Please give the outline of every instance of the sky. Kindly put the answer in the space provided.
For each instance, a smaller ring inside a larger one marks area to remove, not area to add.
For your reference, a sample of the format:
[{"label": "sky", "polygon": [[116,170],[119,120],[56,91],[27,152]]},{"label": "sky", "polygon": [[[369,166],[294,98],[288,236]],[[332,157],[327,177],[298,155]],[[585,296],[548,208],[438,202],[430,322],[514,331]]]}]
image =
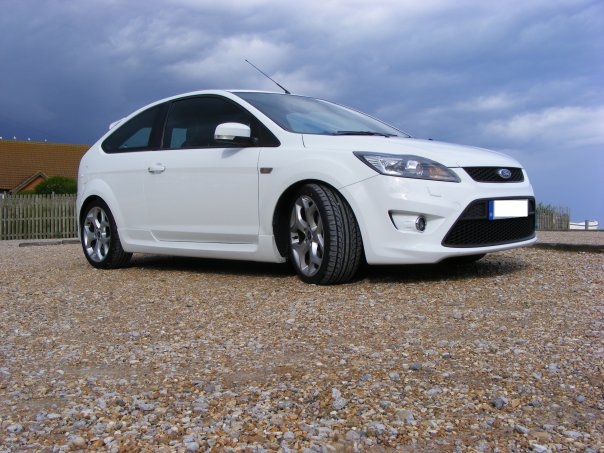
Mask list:
[{"label": "sky", "polygon": [[597,220],[604,225],[604,0],[364,0],[306,0],[302,2],[271,0],[0,0],[0,138],[6,139],[92,144],[105,133],[110,123],[157,99],[199,89],[234,88],[280,90],[245,62],[247,58],[292,92],[339,102],[373,115],[414,136],[493,149],[516,157],[528,171],[538,202],[570,209],[572,221]]}]

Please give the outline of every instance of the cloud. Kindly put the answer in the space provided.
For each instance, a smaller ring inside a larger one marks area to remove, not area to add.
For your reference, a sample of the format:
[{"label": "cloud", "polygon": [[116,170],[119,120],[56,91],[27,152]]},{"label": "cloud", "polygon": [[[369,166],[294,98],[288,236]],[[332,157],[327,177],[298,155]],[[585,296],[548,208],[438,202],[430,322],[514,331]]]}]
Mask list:
[{"label": "cloud", "polygon": [[507,142],[524,143],[539,142],[543,144],[554,144],[558,147],[568,148],[590,146],[604,146],[604,107],[561,106],[549,108],[536,112],[518,114],[502,120],[498,120],[487,123],[484,127],[484,133],[496,136]]},{"label": "cloud", "polygon": [[[18,0],[4,0],[0,24],[0,106],[0,135],[90,143],[106,130],[107,124],[156,99],[202,88],[243,88],[280,90],[243,61],[247,58],[292,92],[325,98],[366,111],[418,136],[512,151],[535,172],[533,180],[554,193],[547,180],[561,170],[569,151],[581,156],[601,154],[604,101],[604,2],[600,0],[511,0],[503,2],[432,0],[309,0],[302,2],[271,0],[87,0],[40,0],[35,3]],[[581,177],[581,188],[589,183],[602,186],[603,175],[593,168],[589,178]],[[538,163],[546,152],[551,163],[545,178]]]},{"label": "cloud", "polygon": [[462,103],[458,107],[459,109],[474,112],[484,112],[508,110],[518,104],[518,100],[506,93],[500,93],[492,95],[480,96],[470,101]]}]

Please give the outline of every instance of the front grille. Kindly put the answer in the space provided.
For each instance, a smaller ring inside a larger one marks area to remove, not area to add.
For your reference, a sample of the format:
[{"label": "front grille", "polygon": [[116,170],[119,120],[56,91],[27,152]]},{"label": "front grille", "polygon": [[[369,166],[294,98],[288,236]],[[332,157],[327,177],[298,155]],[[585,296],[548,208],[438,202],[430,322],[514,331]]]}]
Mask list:
[{"label": "front grille", "polygon": [[[470,176],[474,180],[478,182],[495,183],[505,183],[524,182],[524,175],[521,168],[490,167],[464,167],[464,169]],[[507,169],[512,173],[509,179],[505,179],[499,175],[498,170]]]},{"label": "front grille", "polygon": [[523,241],[533,238],[535,234],[535,201],[532,197],[529,201],[528,217],[489,220],[488,216],[489,208],[489,200],[476,200],[468,206],[449,231],[442,242],[444,247],[483,247]]}]

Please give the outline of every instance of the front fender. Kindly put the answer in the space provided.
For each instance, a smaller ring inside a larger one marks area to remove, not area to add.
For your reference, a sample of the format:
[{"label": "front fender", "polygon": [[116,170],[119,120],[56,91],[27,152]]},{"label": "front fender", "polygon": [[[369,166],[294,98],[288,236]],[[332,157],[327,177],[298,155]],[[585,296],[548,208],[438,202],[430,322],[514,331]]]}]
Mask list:
[{"label": "front fender", "polygon": [[[364,164],[349,151],[322,153],[312,150],[304,149],[288,150],[277,148],[273,149],[265,149],[261,152],[259,160],[259,235],[273,235],[273,216],[284,193],[288,193],[291,188],[306,182],[322,183],[339,190],[345,187],[376,176],[376,173]],[[349,159],[342,158],[344,154],[349,154]]]}]

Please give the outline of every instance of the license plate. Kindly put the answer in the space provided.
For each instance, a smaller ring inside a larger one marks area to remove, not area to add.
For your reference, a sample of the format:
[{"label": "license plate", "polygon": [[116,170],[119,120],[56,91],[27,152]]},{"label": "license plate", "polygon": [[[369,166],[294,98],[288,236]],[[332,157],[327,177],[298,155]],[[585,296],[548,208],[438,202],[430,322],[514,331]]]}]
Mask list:
[{"label": "license plate", "polygon": [[505,219],[509,218],[528,217],[528,200],[524,199],[519,200],[489,200],[489,220]]}]

